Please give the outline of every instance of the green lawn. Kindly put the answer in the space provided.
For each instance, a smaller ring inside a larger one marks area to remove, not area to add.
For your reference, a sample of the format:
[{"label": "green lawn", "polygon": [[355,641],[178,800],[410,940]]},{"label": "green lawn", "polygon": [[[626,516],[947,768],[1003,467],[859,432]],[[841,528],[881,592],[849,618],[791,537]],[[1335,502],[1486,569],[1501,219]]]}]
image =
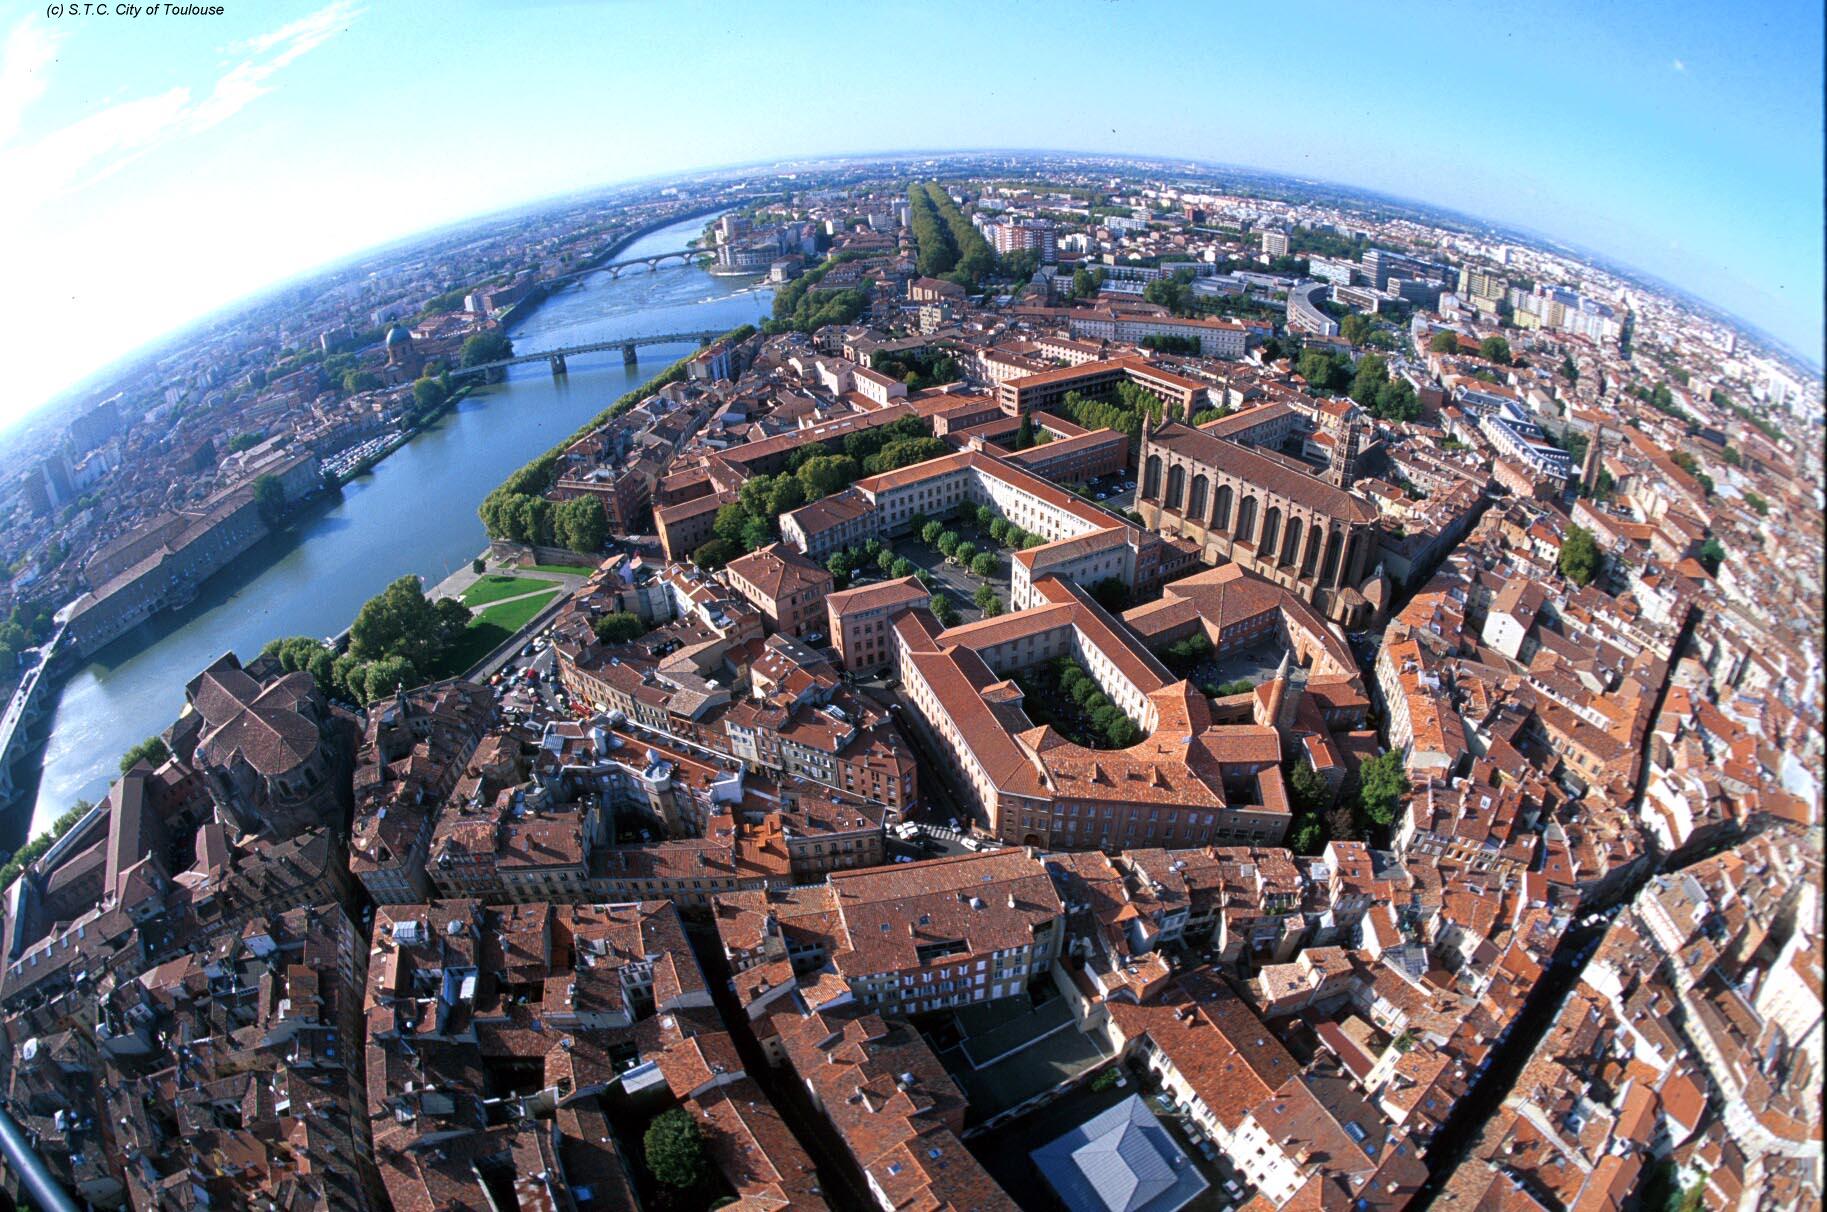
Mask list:
[{"label": "green lawn", "polygon": [[484,606],[494,602],[551,587],[553,583],[546,579],[498,574],[487,574],[466,588],[461,595],[464,604],[473,607]]},{"label": "green lawn", "polygon": [[445,676],[457,676],[476,664],[517,632],[550,603],[560,590],[557,586],[546,592],[495,605],[478,611],[473,615],[462,637],[445,656]]},{"label": "green lawn", "polygon": [[534,571],[566,575],[589,576],[596,571],[596,566],[553,564],[536,564],[529,567]]}]

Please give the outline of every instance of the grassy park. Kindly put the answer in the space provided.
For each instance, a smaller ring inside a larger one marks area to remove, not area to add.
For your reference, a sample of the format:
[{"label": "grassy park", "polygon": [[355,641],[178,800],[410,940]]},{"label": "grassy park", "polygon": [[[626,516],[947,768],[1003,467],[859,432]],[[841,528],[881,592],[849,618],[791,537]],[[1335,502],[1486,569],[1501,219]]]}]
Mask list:
[{"label": "grassy park", "polygon": [[468,586],[461,595],[464,604],[473,608],[483,607],[495,602],[552,587],[552,582],[546,579],[502,574],[487,574]]},{"label": "grassy park", "polygon": [[561,590],[552,586],[548,591],[503,602],[476,611],[463,634],[446,656],[445,665],[451,676],[455,676],[475,665],[524,626],[551,602]]}]

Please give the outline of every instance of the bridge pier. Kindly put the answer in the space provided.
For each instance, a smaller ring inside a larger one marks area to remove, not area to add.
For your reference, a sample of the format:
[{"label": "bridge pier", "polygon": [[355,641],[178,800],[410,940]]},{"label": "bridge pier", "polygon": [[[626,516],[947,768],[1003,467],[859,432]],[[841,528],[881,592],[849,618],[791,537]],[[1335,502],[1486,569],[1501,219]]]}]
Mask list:
[{"label": "bridge pier", "polygon": [[565,358],[562,354],[555,354],[548,360],[552,373],[555,377],[569,374]]},{"label": "bridge pier", "polygon": [[628,366],[632,366],[636,364],[638,360],[637,346],[632,343],[622,345],[622,353],[624,365]]}]

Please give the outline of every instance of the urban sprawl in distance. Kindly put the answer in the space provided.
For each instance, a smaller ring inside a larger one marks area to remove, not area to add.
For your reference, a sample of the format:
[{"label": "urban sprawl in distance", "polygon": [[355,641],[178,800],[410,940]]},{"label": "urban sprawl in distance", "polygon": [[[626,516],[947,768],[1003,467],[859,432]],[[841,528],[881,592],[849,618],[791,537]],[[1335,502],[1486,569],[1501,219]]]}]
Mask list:
[{"label": "urban sprawl in distance", "polygon": [[[46,1178],[90,1208],[584,1212],[633,1208],[1575,1212],[1808,1208],[1822,1200],[1821,381],[1765,337],[1590,257],[1420,206],[1244,173],[1093,156],[987,155],[807,162],[651,184],[487,220],[373,254],[183,335],[28,435],[0,497],[0,666],[10,684],[0,792],[27,805],[60,682],[125,644],[490,383],[641,356],[642,337],[560,348],[516,339],[516,328],[586,279],[706,272],[773,292],[762,324],[664,336],[691,351],[509,477],[480,506],[489,549],[439,583],[403,574],[330,636],[288,636],[191,670],[107,793],[20,847],[0,879],[0,1182],[20,1199]],[[691,220],[686,248],[623,256],[640,236]]]}]

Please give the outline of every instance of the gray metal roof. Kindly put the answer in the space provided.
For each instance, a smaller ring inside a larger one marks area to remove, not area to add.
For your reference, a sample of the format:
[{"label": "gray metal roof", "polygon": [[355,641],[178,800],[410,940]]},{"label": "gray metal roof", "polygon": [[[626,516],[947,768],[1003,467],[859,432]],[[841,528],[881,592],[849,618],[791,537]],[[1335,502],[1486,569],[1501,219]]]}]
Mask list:
[{"label": "gray metal roof", "polygon": [[1208,1182],[1138,1095],[1133,1095],[1031,1153],[1031,1157],[1070,1212],[1174,1212],[1208,1187]]}]

